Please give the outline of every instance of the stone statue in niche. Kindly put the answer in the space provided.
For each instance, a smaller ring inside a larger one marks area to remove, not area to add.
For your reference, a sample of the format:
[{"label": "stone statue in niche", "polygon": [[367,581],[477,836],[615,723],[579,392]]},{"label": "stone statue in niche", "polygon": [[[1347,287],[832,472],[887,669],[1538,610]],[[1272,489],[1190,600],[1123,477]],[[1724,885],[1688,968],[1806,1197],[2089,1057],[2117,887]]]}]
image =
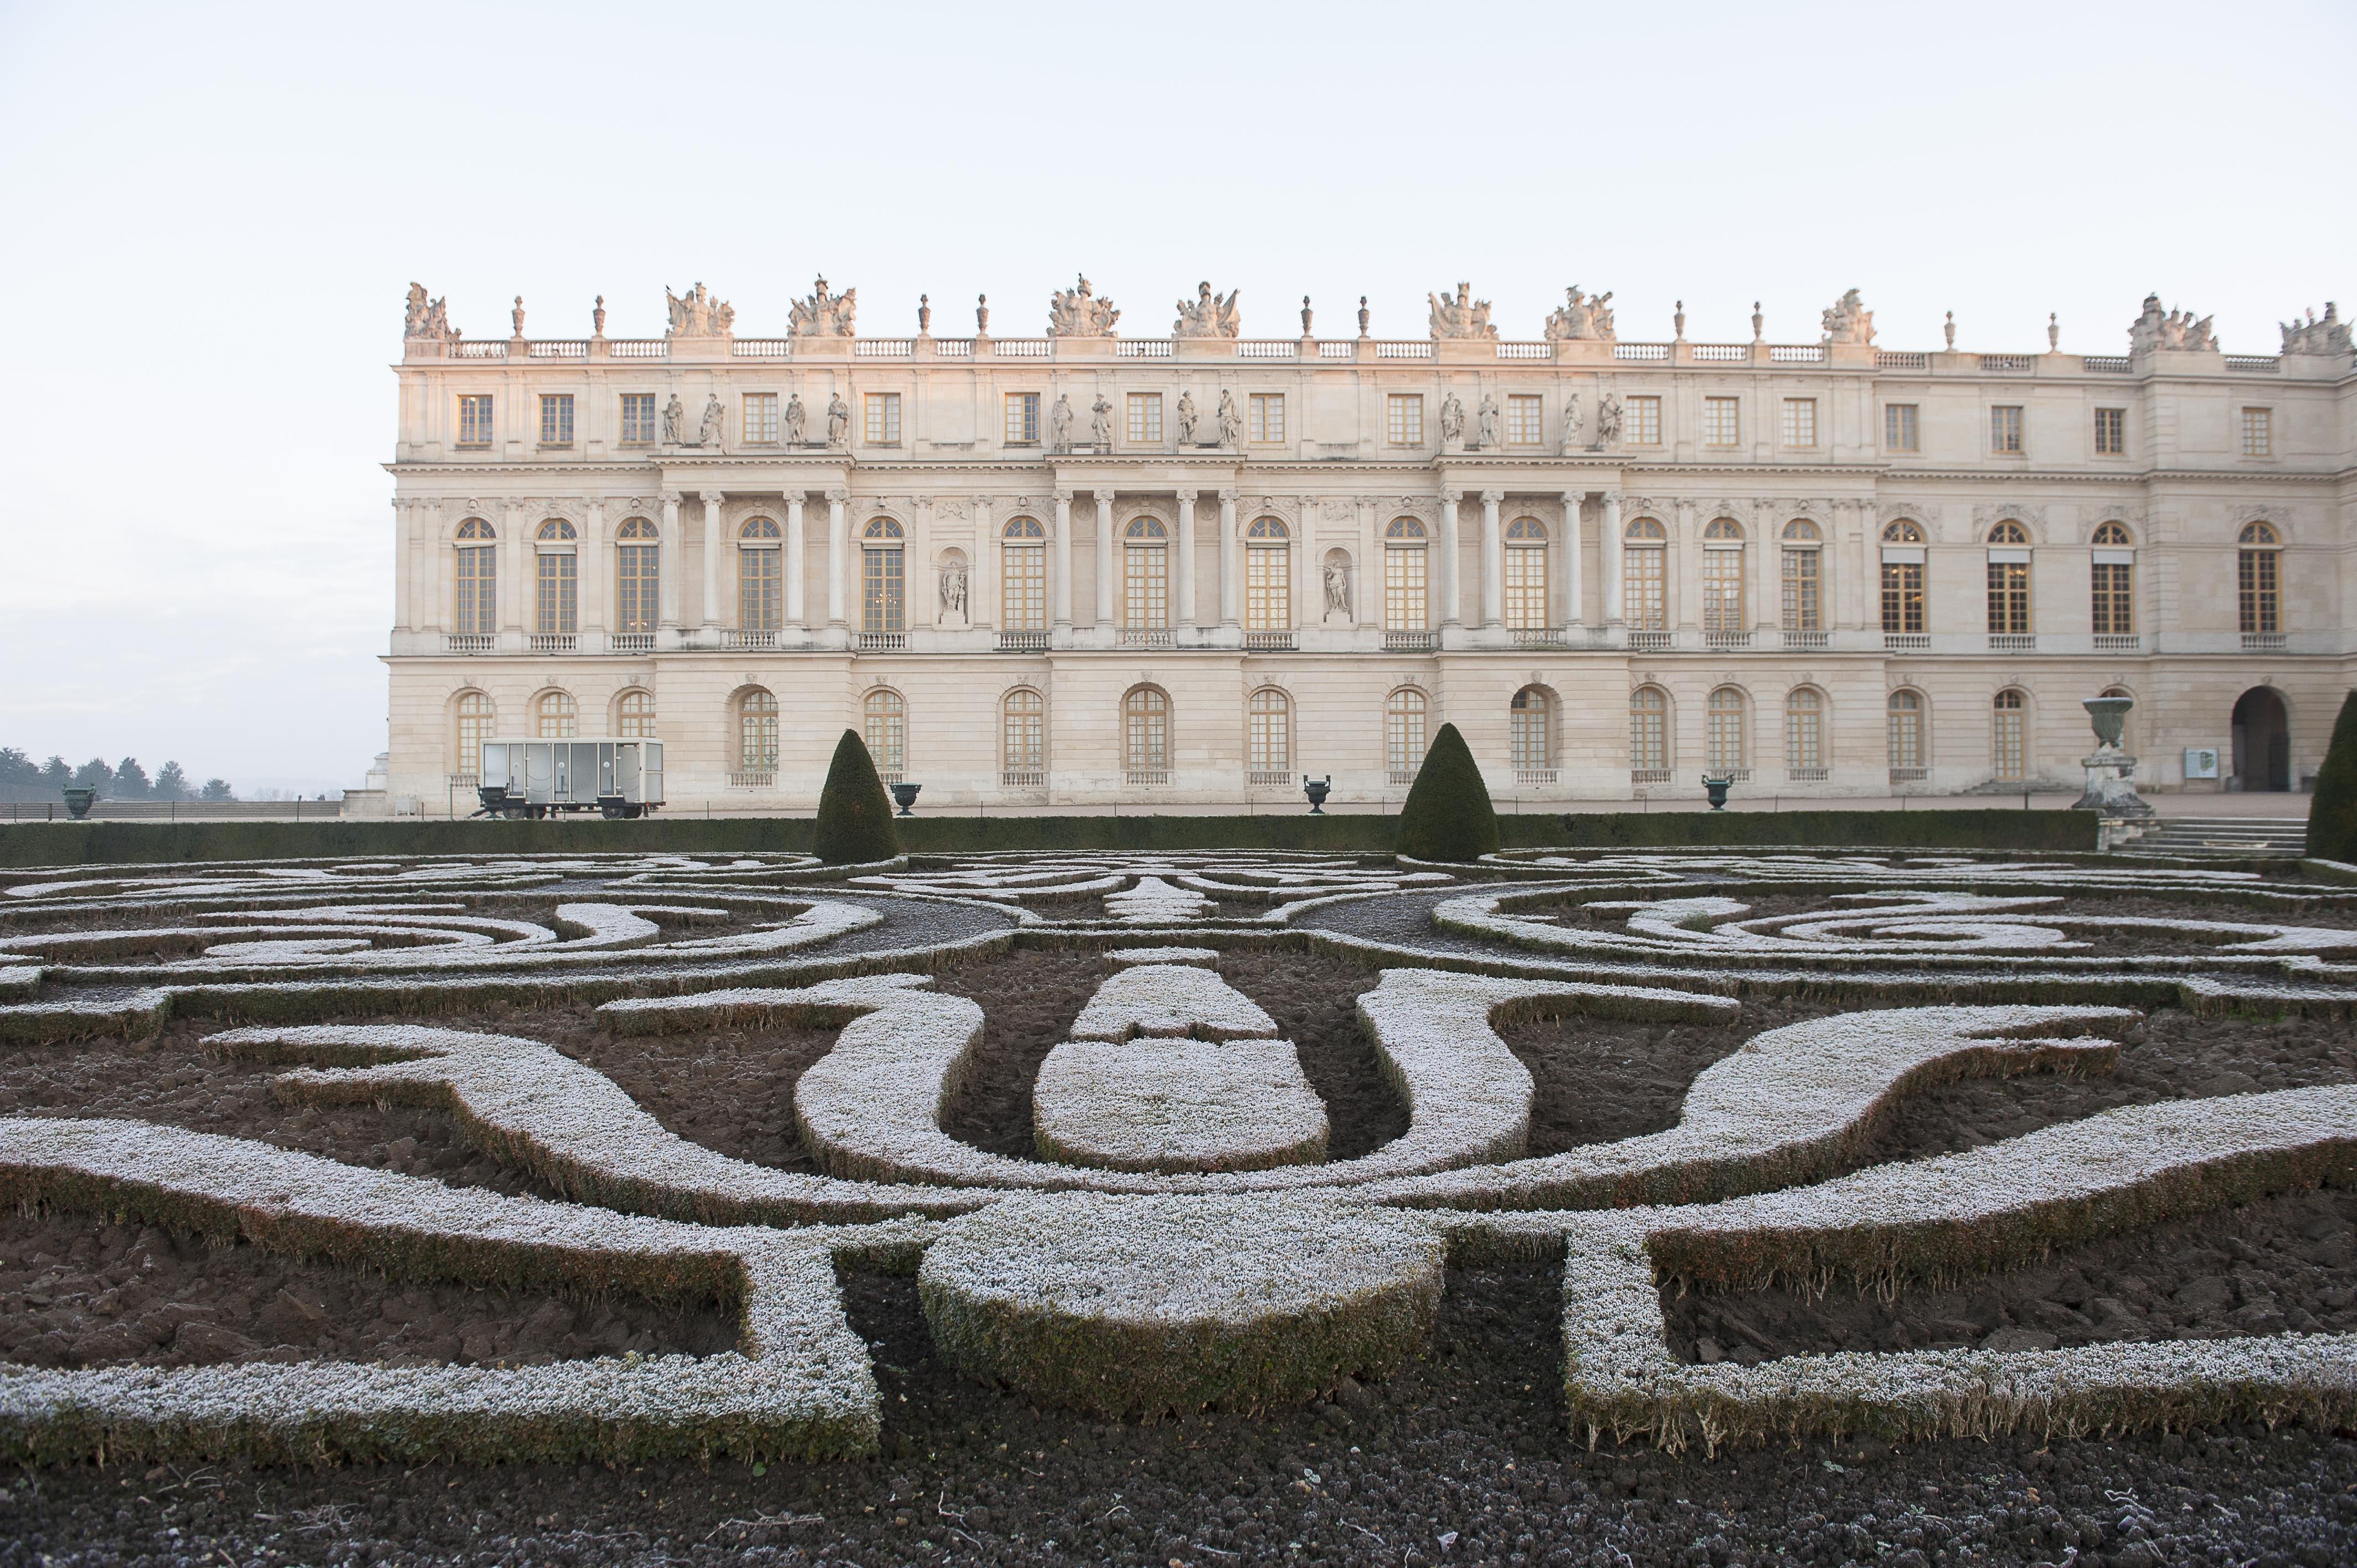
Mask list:
[{"label": "stone statue in niche", "polygon": [[1501,444],[1501,411],[1493,395],[1485,392],[1477,410],[1477,424],[1479,446],[1485,451],[1496,448]]},{"label": "stone statue in niche", "polygon": [[791,446],[803,445],[807,413],[806,408],[798,392],[791,394],[784,411],[784,422],[787,444]]},{"label": "stone statue in niche", "polygon": [[1181,392],[1176,410],[1176,425],[1178,445],[1183,447],[1195,444],[1196,430],[1199,420],[1199,413],[1190,391]]},{"label": "stone statue in niche", "polygon": [[683,444],[684,408],[675,391],[671,396],[662,412],[662,439],[665,444],[675,446]]},{"label": "stone statue in niche", "polygon": [[1349,621],[1351,615],[1351,571],[1349,557],[1339,551],[1327,557],[1323,570],[1323,585],[1325,618],[1328,621]]},{"label": "stone statue in niche", "polygon": [[1109,449],[1111,443],[1111,415],[1113,405],[1100,392],[1092,406],[1091,439],[1093,445],[1101,451]]},{"label": "stone statue in niche", "polygon": [[2147,295],[2141,314],[2130,328],[2131,353],[2146,353],[2156,349],[2216,351],[2218,348],[2212,330],[2212,317],[2195,318],[2182,308],[2162,313],[2158,295]]},{"label": "stone statue in niche", "polygon": [[1870,344],[1875,335],[1872,312],[1863,307],[1859,289],[1850,288],[1834,305],[1822,313],[1822,326],[1825,339],[1829,344],[1859,345]]},{"label": "stone statue in niche", "polygon": [[1566,303],[1548,316],[1544,337],[1550,340],[1612,340],[1615,337],[1614,317],[1608,306],[1612,292],[1592,296],[1585,295],[1579,285],[1574,284],[1566,291]]},{"label": "stone statue in niche", "polygon": [[822,276],[814,280],[813,292],[790,307],[790,333],[797,337],[850,337],[855,336],[856,288],[845,290],[840,295],[831,294],[827,281]]},{"label": "stone statue in niche", "polygon": [[1584,421],[1584,415],[1579,394],[1575,392],[1567,396],[1565,405],[1561,450],[1564,455],[1570,455],[1576,448]]},{"label": "stone statue in niche", "polygon": [[448,323],[444,298],[428,298],[426,289],[414,281],[408,291],[404,328],[404,338],[430,340],[455,340],[461,335]]},{"label": "stone statue in niche", "polygon": [[1173,337],[1206,338],[1236,338],[1240,333],[1240,315],[1236,302],[1241,290],[1232,290],[1224,296],[1215,295],[1208,281],[1200,284],[1196,301],[1180,300],[1177,305],[1178,318],[1174,323]]},{"label": "stone statue in niche", "polygon": [[685,295],[674,295],[666,288],[670,336],[704,337],[726,335],[733,329],[734,310],[727,303],[713,296],[700,281]]},{"label": "stone statue in niche", "polygon": [[2319,320],[2312,307],[2309,307],[2305,323],[2297,317],[2291,322],[2279,324],[2283,334],[2282,352],[2286,354],[2349,355],[2353,351],[2351,326],[2337,317],[2337,303],[2329,301],[2324,315]]},{"label": "stone statue in niche", "polygon": [[717,449],[722,444],[722,433],[725,415],[723,405],[716,394],[708,394],[707,403],[701,415],[695,446]]},{"label": "stone statue in niche", "polygon": [[850,414],[849,407],[838,392],[831,394],[826,411],[827,429],[827,444],[830,448],[841,448],[845,443]]},{"label": "stone statue in niche", "polygon": [[1491,322],[1491,301],[1471,299],[1469,283],[1459,282],[1453,298],[1446,294],[1428,295],[1430,335],[1436,338],[1469,339],[1495,339],[1499,331]]},{"label": "stone statue in niche", "polygon": [[964,623],[967,613],[968,569],[962,557],[952,555],[944,560],[940,567],[939,581],[940,613],[942,622]]},{"label": "stone statue in niche", "polygon": [[1620,440],[1622,418],[1622,405],[1616,393],[1608,391],[1598,400],[1596,417],[1596,446],[1599,448],[1616,444]]},{"label": "stone statue in niche", "polygon": [[1243,422],[1232,392],[1228,389],[1222,388],[1216,413],[1219,444],[1222,446],[1234,446],[1240,443],[1243,432]]},{"label": "stone statue in niche", "polygon": [[1083,275],[1077,278],[1074,289],[1052,293],[1048,334],[1052,337],[1103,338],[1113,336],[1120,313],[1109,297],[1094,296],[1089,280]]},{"label": "stone statue in niche", "polygon": [[1075,416],[1066,395],[1060,393],[1050,412],[1049,425],[1052,450],[1060,452],[1069,450],[1071,431]]},{"label": "stone statue in niche", "polygon": [[1465,425],[1465,409],[1452,390],[1446,394],[1439,409],[1439,433],[1444,445],[1456,445],[1461,441]]}]

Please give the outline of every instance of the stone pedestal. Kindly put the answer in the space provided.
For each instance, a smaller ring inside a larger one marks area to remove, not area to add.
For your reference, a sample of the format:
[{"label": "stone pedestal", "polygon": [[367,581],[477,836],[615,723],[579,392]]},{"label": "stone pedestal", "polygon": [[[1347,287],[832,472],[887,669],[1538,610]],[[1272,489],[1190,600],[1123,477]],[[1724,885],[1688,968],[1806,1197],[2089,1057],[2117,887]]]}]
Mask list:
[{"label": "stone pedestal", "polygon": [[2106,817],[2126,818],[2146,817],[2155,814],[2155,809],[2138,796],[2132,779],[2137,759],[2112,747],[2100,747],[2096,754],[2081,758],[2086,772],[2086,789],[2072,809],[2095,811]]}]

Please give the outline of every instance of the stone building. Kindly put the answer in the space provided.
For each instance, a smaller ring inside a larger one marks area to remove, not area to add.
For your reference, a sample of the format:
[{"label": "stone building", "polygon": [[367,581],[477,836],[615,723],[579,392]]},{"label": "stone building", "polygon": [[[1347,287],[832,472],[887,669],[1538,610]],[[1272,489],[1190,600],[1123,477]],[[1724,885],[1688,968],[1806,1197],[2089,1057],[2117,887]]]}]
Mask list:
[{"label": "stone building", "polygon": [[970,335],[934,336],[929,301],[913,337],[858,336],[856,292],[817,284],[779,338],[737,336],[732,309],[701,286],[672,298],[664,338],[467,338],[414,287],[399,379],[389,792],[408,810],[464,806],[488,736],[651,734],[665,738],[673,809],[806,806],[845,725],[862,728],[887,777],[921,782],[927,805],[1297,801],[1301,775],[1331,776],[1338,801],[1397,800],[1441,722],[1458,725],[1500,795],[1531,802],[1693,794],[1706,771],[1792,798],[2078,787],[2090,695],[2133,695],[2129,739],[2146,789],[2297,789],[2317,767],[2350,672],[2357,514],[2357,374],[2338,312],[2287,324],[2280,355],[2224,355],[2203,320],[2148,300],[2115,355],[1988,352],[1885,348],[1852,290],[1807,342],[1697,342],[1619,338],[1607,295],[1572,291],[1533,338],[1504,338],[1464,285],[1430,296],[1422,336],[1375,338],[1362,300],[1351,332],[1261,338],[1241,336],[1239,301],[1203,286],[1161,337],[1117,336],[1119,311],[1084,280],[1050,298],[1045,336],[993,337],[985,301]]}]

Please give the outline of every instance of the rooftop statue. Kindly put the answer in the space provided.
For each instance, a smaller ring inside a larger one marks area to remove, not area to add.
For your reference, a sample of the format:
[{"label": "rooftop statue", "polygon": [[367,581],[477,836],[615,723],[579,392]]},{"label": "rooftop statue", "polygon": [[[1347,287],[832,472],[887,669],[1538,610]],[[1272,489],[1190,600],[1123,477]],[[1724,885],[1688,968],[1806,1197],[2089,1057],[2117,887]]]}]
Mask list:
[{"label": "rooftop statue", "polygon": [[2286,354],[2321,354],[2348,356],[2353,351],[2351,325],[2338,317],[2337,303],[2329,301],[2324,315],[2320,320],[2310,306],[2305,323],[2296,317],[2293,321],[2280,324],[2283,337],[2282,352]]},{"label": "rooftop statue", "polygon": [[1566,304],[1549,315],[1544,336],[1550,340],[1611,340],[1615,338],[1614,317],[1608,306],[1613,293],[1608,292],[1599,295],[1585,295],[1579,285],[1571,285],[1566,291]]},{"label": "rooftop statue", "polygon": [[1870,344],[1875,335],[1872,311],[1863,308],[1859,290],[1851,287],[1822,315],[1822,327],[1827,343],[1863,345]]},{"label": "rooftop statue", "polygon": [[1048,334],[1053,337],[1106,338],[1114,335],[1114,328],[1121,314],[1109,297],[1094,295],[1085,275],[1077,277],[1075,288],[1052,293]]},{"label": "rooftop statue", "polygon": [[2142,312],[2130,328],[2131,353],[2143,353],[2157,349],[2214,351],[2218,349],[2210,316],[2197,319],[2189,312],[2179,308],[2163,315],[2158,295],[2148,295],[2144,301]]},{"label": "rooftop statue", "polygon": [[1459,282],[1453,298],[1445,294],[1428,295],[1430,333],[1434,338],[1495,339],[1499,334],[1490,319],[1491,302],[1471,300],[1469,283]]},{"label": "rooftop statue", "polygon": [[831,294],[825,278],[816,278],[813,293],[791,306],[790,313],[790,334],[796,337],[854,337],[856,288],[845,290],[839,296]]},{"label": "rooftop statue", "polygon": [[1173,336],[1178,338],[1238,338],[1240,331],[1240,316],[1236,302],[1240,290],[1232,290],[1224,296],[1215,295],[1208,282],[1200,283],[1197,300],[1177,302],[1178,319],[1174,322]]},{"label": "rooftop statue", "polygon": [[726,336],[733,328],[734,315],[733,306],[711,295],[700,281],[684,295],[672,294],[666,286],[670,335],[681,337]]},{"label": "rooftop statue", "polygon": [[413,282],[408,291],[404,330],[405,339],[456,340],[462,335],[447,321],[445,298],[429,299],[423,285]]}]

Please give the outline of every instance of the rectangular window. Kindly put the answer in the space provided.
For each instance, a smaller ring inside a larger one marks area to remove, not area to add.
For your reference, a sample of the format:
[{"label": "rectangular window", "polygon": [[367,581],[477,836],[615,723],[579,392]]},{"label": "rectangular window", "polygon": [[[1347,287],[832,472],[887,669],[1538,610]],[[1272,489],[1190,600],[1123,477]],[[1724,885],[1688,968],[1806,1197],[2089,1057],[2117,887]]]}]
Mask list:
[{"label": "rectangular window", "polygon": [[1992,560],[1987,563],[1987,632],[1999,635],[2021,635],[2030,632],[2029,565],[2029,562]]},{"label": "rectangular window", "polygon": [[2099,456],[2122,456],[2126,454],[2126,410],[2123,408],[2097,408],[2094,412],[2094,451]]},{"label": "rectangular window", "polygon": [[740,422],[742,442],[747,445],[775,445],[779,439],[779,399],[776,393],[761,392],[743,394]]},{"label": "rectangular window", "polygon": [[618,615],[616,630],[627,633],[645,633],[656,630],[658,619],[659,548],[656,544],[625,543],[618,546]]},{"label": "rectangular window", "polygon": [[493,442],[493,397],[490,394],[466,394],[459,397],[459,445],[466,446],[486,446]]},{"label": "rectangular window", "polygon": [[1547,552],[1544,546],[1524,545],[1505,550],[1504,610],[1506,624],[1510,628],[1529,630],[1545,629],[1548,626]]},{"label": "rectangular window", "polygon": [[1131,543],[1125,547],[1124,627],[1133,629],[1160,628],[1168,626],[1168,548],[1159,542],[1148,544]]},{"label": "rectangular window", "polygon": [[1910,403],[1885,405],[1885,449],[1896,453],[1920,453],[1919,405]]},{"label": "rectangular window", "polygon": [[1923,633],[1925,618],[1924,567],[1921,562],[1906,563],[1885,562],[1881,568],[1881,621],[1884,633],[1913,635]]},{"label": "rectangular window", "polygon": [[1787,770],[1796,773],[1824,768],[1823,744],[1823,714],[1813,695],[1796,693],[1794,700],[1788,703],[1785,714],[1785,744]]},{"label": "rectangular window", "polygon": [[1290,768],[1287,713],[1281,700],[1265,693],[1254,695],[1249,712],[1248,747],[1248,767],[1254,774],[1286,774]]},{"label": "rectangular window", "polygon": [[2098,561],[2092,568],[2092,629],[2095,635],[2128,635],[2134,632],[2132,607],[2131,564]]},{"label": "rectangular window", "polygon": [[2271,410],[2264,407],[2245,407],[2241,412],[2241,452],[2243,456],[2264,456],[2271,455]]},{"label": "rectangular window", "polygon": [[1393,393],[1388,396],[1387,440],[1393,446],[1421,446],[1424,440],[1423,399],[1421,394]]},{"label": "rectangular window", "polygon": [[1731,693],[1714,693],[1706,711],[1706,768],[1710,774],[1723,777],[1747,767],[1746,729],[1747,714],[1738,696]]},{"label": "rectangular window", "polygon": [[866,441],[867,445],[898,446],[901,439],[901,398],[899,392],[869,392],[865,396]]},{"label": "rectangular window", "polygon": [[[2018,706],[1999,706],[1993,712],[1993,770],[1996,778],[2009,780],[2026,778],[2024,711]],[[2000,702],[2006,696],[2013,693],[2000,693]]]},{"label": "rectangular window", "polygon": [[743,548],[739,550],[739,627],[745,630],[773,631],[780,628],[782,598],[780,577],[781,551],[775,548]]},{"label": "rectangular window", "polygon": [[1632,696],[1631,714],[1631,767],[1635,773],[1665,774],[1669,765],[1667,716],[1659,690],[1649,689]]},{"label": "rectangular window", "polygon": [[[1921,710],[1912,704],[1916,700],[1910,693],[1893,699],[1887,714],[1887,748],[1889,768],[1896,771],[1920,770],[1925,766],[1922,759]],[[1902,698],[1908,705],[1901,705]]]},{"label": "rectangular window", "polygon": [[1535,394],[1515,394],[1508,396],[1506,413],[1506,440],[1509,445],[1519,446],[1537,446],[1544,443],[1544,398]]},{"label": "rectangular window", "polygon": [[2279,612],[2278,553],[2273,550],[2244,550],[2239,553],[2238,586],[2241,631],[2245,634],[2278,632],[2281,628]]},{"label": "rectangular window", "polygon": [[1127,395],[1127,438],[1130,443],[1158,446],[1162,441],[1162,395],[1157,392],[1132,392]]},{"label": "rectangular window", "polygon": [[1045,543],[1020,543],[1009,542],[1003,548],[1002,629],[1012,631],[1038,631],[1046,629],[1045,581],[1046,577],[1046,552]]},{"label": "rectangular window", "polygon": [[868,633],[894,633],[905,630],[905,609],[902,549],[864,549],[862,630]]},{"label": "rectangular window", "polygon": [[574,437],[574,398],[572,394],[543,394],[540,399],[540,446],[571,446]]},{"label": "rectangular window", "polygon": [[488,636],[496,632],[496,545],[465,546],[457,549],[455,602],[455,631],[461,635]]},{"label": "rectangular window", "polygon": [[574,633],[577,628],[577,555],[570,552],[541,552],[537,556],[537,575],[535,598],[535,631],[544,635]]},{"label": "rectangular window", "polygon": [[1248,414],[1248,439],[1254,443],[1281,443],[1286,440],[1286,417],[1285,398],[1282,393],[1250,393]]},{"label": "rectangular window", "polygon": [[1005,400],[1005,444],[1009,445],[1038,445],[1040,438],[1040,394],[1037,392],[1006,393]]},{"label": "rectangular window", "polygon": [[1781,445],[1792,448],[1813,448],[1817,445],[1816,429],[1816,401],[1813,399],[1787,399],[1782,402]]},{"label": "rectangular window", "polygon": [[1385,628],[1397,631],[1424,631],[1428,626],[1425,548],[1392,546],[1385,549]]},{"label": "rectangular window", "polygon": [[626,445],[651,444],[656,440],[657,420],[655,394],[651,393],[626,393],[621,395],[621,442]]},{"label": "rectangular window", "polygon": [[1732,446],[1738,444],[1740,432],[1739,400],[1733,397],[1706,397],[1705,401],[1705,443],[1712,446]]},{"label": "rectangular window", "polygon": [[1744,631],[1743,576],[1745,551],[1738,549],[1705,550],[1702,565],[1703,622],[1705,633],[1722,635]]},{"label": "rectangular window", "polygon": [[1628,629],[1634,631],[1662,631],[1667,629],[1665,616],[1665,549],[1656,546],[1624,547],[1624,618]]},{"label": "rectangular window", "polygon": [[1996,405],[1991,408],[1990,431],[1991,452],[1995,454],[2019,454],[2024,451],[2023,435],[2023,409],[2021,405]]},{"label": "rectangular window", "polygon": [[1821,552],[1815,549],[1787,549],[1782,552],[1781,575],[1781,627],[1784,631],[1814,631],[1822,629],[1821,608]]},{"label": "rectangular window", "polygon": [[1245,623],[1247,630],[1279,631],[1291,628],[1291,589],[1288,548],[1263,546],[1246,549]]},{"label": "rectangular window", "polygon": [[1662,444],[1663,435],[1660,397],[1655,394],[1629,397],[1625,404],[1624,434],[1627,444],[1640,446],[1657,446]]}]

